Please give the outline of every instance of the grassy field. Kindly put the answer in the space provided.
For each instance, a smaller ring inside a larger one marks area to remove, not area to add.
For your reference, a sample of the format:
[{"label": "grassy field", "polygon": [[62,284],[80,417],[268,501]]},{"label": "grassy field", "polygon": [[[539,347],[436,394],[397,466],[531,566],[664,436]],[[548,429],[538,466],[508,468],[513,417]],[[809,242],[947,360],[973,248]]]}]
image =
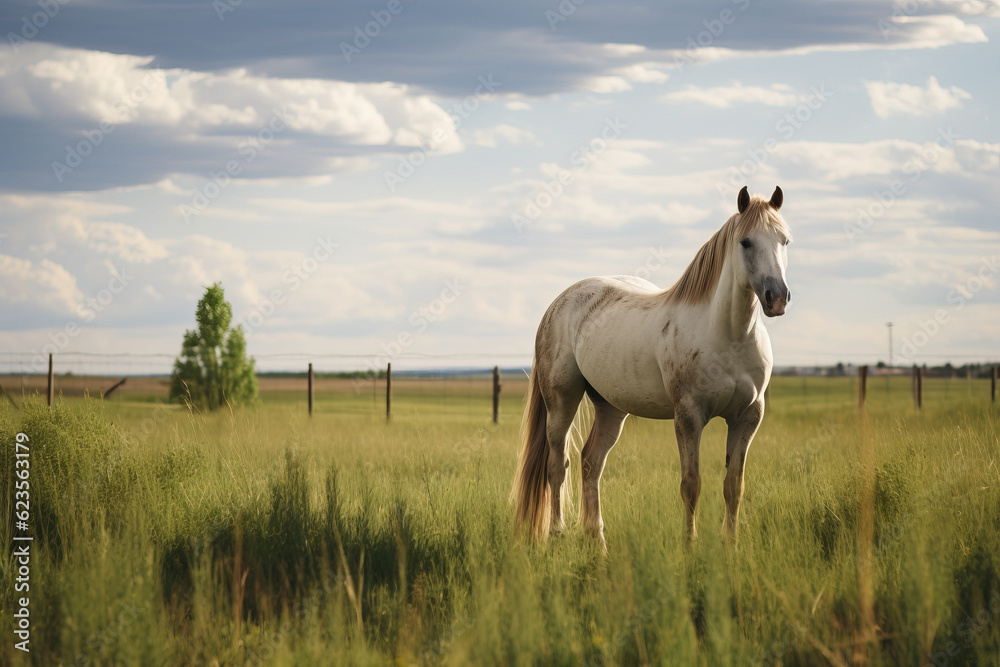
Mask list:
[{"label": "grassy field", "polygon": [[[989,403],[988,383],[927,379],[923,411],[913,409],[908,379],[871,379],[867,411],[859,416],[853,378],[775,378],[765,420],[749,452],[739,543],[734,547],[720,540],[725,424],[714,420],[703,436],[699,541],[684,544],[676,446],[671,423],[631,419],[609,460],[602,489],[609,554],[605,558],[576,531],[534,548],[513,541],[508,493],[513,476],[524,381],[505,377],[501,424],[490,424],[486,382],[399,381],[394,394],[394,419],[386,425],[380,387],[344,381],[322,385],[310,420],[301,391],[266,386],[260,406],[205,415],[157,402],[158,388],[138,386],[107,401],[65,394],[52,409],[30,396],[17,411],[5,401],[0,410],[5,545],[14,550],[14,441],[18,431],[30,437],[30,593],[14,593],[17,561],[4,558],[2,664],[460,664],[953,665],[1000,665],[1000,410]],[[14,650],[14,614],[20,596],[30,595],[31,654]]]}]

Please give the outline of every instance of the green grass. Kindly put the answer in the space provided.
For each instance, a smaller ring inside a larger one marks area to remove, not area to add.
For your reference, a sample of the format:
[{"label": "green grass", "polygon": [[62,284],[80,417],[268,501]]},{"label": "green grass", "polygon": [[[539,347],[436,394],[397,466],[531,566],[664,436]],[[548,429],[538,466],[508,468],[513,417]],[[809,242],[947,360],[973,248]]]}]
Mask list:
[{"label": "green grass", "polygon": [[[7,664],[686,664],[1000,664],[1000,414],[982,381],[926,380],[924,410],[913,409],[908,379],[872,378],[865,417],[858,414],[854,378],[776,378],[762,427],[750,448],[738,546],[721,541],[725,424],[714,420],[703,434],[699,540],[688,548],[683,536],[677,453],[671,423],[629,419],[601,484],[609,554],[605,558],[576,530],[538,547],[512,540],[512,510],[507,499],[514,470],[523,384],[505,386],[501,424],[489,423],[487,385],[397,386],[392,423],[384,423],[384,393],[320,394],[313,419],[306,416],[303,396],[288,392],[265,395],[259,407],[203,415],[142,400],[65,399],[51,409],[29,399],[20,412],[0,407],[1,483],[7,517],[13,514],[13,441],[19,430],[31,437],[31,655],[13,650],[14,561],[4,561],[2,663]],[[12,545],[13,518],[4,523],[3,543]]]}]

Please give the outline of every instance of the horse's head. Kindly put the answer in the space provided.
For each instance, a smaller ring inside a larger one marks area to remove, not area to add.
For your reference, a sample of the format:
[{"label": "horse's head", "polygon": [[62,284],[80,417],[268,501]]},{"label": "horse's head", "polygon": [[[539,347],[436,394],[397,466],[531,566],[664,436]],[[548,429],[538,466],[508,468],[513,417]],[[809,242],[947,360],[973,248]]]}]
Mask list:
[{"label": "horse's head", "polygon": [[791,239],[787,226],[778,212],[783,202],[783,192],[777,186],[769,201],[757,196],[751,199],[745,186],[738,195],[738,208],[741,218],[737,227],[740,231],[735,240],[739,245],[738,251],[744,284],[754,291],[761,303],[764,314],[770,317],[783,315],[787,304],[792,298],[785,280],[785,272],[787,264],[787,246]]}]

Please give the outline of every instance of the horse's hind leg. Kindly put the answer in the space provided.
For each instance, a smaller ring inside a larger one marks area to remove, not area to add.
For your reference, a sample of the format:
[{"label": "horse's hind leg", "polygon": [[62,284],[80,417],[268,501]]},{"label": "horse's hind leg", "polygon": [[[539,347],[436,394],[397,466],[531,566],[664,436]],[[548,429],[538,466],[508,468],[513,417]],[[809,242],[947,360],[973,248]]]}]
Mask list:
[{"label": "horse's hind leg", "polygon": [[550,531],[558,534],[565,528],[564,513],[564,487],[569,461],[566,445],[567,435],[571,427],[584,392],[584,381],[574,360],[569,359],[558,367],[548,367],[540,387],[547,411],[546,433],[549,450],[547,473],[550,488],[551,510]]},{"label": "horse's hind leg", "polygon": [[602,547],[606,550],[603,532],[604,525],[601,512],[600,497],[600,481],[608,453],[617,442],[627,415],[610,404],[594,391],[587,390],[595,406],[595,420],[585,445],[581,453],[582,471],[582,524],[587,535],[598,541]]}]

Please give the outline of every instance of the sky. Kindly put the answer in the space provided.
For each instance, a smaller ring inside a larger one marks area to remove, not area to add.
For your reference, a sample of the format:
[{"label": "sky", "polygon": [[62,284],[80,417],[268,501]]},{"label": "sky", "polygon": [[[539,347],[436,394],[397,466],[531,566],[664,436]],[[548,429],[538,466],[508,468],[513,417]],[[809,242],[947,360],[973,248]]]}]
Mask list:
[{"label": "sky", "polygon": [[668,288],[697,250],[735,210],[740,187],[768,197],[777,184],[784,190],[783,214],[793,233],[786,279],[795,297],[785,316],[766,320],[777,367],[888,360],[890,320],[896,365],[1000,359],[1000,131],[997,124],[1000,2],[971,0],[630,2],[571,0],[541,2],[245,0],[147,2],[124,0],[5,0],[0,15],[0,373],[39,370],[48,351],[66,368],[98,354],[97,370],[167,371],[206,286],[220,280],[261,370],[295,369],[314,358],[319,369],[446,366],[511,366],[530,362],[535,329],[548,304],[567,286],[587,276],[631,274]]}]

